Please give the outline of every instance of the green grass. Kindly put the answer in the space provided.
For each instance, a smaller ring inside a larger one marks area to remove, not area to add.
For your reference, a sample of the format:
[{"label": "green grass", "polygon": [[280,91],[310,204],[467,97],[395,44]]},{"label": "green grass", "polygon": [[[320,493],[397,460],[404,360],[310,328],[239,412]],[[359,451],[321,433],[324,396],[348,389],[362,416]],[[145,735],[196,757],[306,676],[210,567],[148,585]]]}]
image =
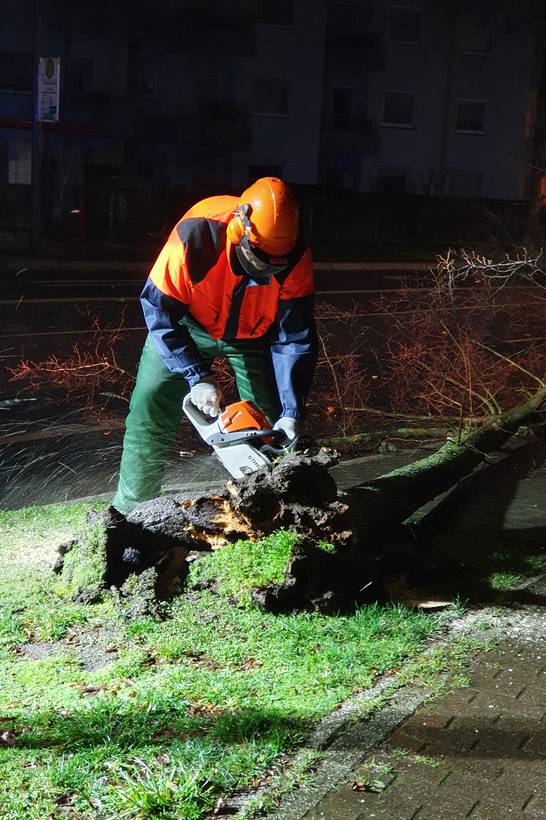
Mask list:
[{"label": "green grass", "polygon": [[[159,621],[145,616],[128,624],[109,595],[100,604],[74,604],[68,594],[81,567],[72,567],[69,584],[51,573],[55,545],[84,527],[86,505],[58,505],[0,514],[0,782],[1,816],[13,820],[52,817],[201,818],[211,811],[219,795],[257,783],[286,753],[300,745],[311,725],[357,689],[371,685],[378,675],[414,657],[438,628],[438,618],[396,606],[369,605],[346,617],[303,614],[276,616],[262,613],[250,604],[251,586],[281,581],[293,538],[289,533],[278,533],[256,545],[239,543],[198,561],[191,570],[194,587],[171,604],[168,618]],[[29,643],[42,650],[38,658],[27,656]]]},{"label": "green grass", "polygon": [[546,553],[541,555],[535,555],[527,556],[527,563],[531,571],[532,570],[538,572],[546,571]]},{"label": "green grass", "polygon": [[190,583],[196,585],[214,585],[216,592],[225,597],[233,597],[240,605],[251,605],[251,592],[253,588],[282,582],[293,545],[296,541],[295,535],[286,531],[279,531],[272,536],[265,537],[256,543],[239,541],[193,564],[190,576]]},{"label": "green grass", "polygon": [[522,575],[511,573],[501,572],[497,572],[489,575],[489,584],[492,589],[502,591],[511,589],[520,584],[521,584],[524,579]]}]

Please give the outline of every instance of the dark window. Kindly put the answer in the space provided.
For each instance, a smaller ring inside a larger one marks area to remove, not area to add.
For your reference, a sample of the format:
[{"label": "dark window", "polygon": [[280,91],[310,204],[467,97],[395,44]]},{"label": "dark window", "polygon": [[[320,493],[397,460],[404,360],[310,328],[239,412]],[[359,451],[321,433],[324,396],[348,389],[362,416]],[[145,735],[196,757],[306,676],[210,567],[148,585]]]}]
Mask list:
[{"label": "dark window", "polygon": [[377,191],[387,194],[392,194],[406,193],[408,190],[408,181],[409,171],[405,168],[384,168],[379,170],[377,178],[376,187]]},{"label": "dark window", "polygon": [[2,90],[19,91],[32,91],[33,83],[33,61],[32,54],[3,52],[0,51],[0,87]]},{"label": "dark window", "polygon": [[31,143],[30,139],[17,139],[9,142],[8,155],[8,184],[31,185]]},{"label": "dark window", "polygon": [[288,80],[279,78],[266,78],[260,77],[254,79],[252,107],[252,113],[259,114],[288,116]]},{"label": "dark window", "polygon": [[261,24],[283,26],[291,26],[293,21],[293,0],[258,0],[257,7],[256,21]]},{"label": "dark window", "polygon": [[408,126],[413,126],[414,110],[414,93],[387,91],[384,95],[383,118],[383,124],[389,125]]},{"label": "dark window", "polygon": [[248,173],[250,183],[253,182],[260,178],[269,176],[273,177],[282,178],[283,174],[283,170],[282,165],[276,164],[251,164]]},{"label": "dark window", "polygon": [[142,93],[146,96],[154,96],[156,92],[155,83],[153,78],[149,78],[149,77],[142,80]]},{"label": "dark window", "polygon": [[499,13],[502,13],[498,3],[479,0],[475,0],[465,8],[466,13],[461,22],[459,33],[460,46],[465,54],[486,55],[491,51],[496,32],[497,36],[502,28],[499,18]]},{"label": "dark window", "polygon": [[163,85],[163,78],[160,70],[158,66],[153,64],[147,64],[142,66],[140,72],[140,92],[143,97],[158,97],[162,91]]},{"label": "dark window", "polygon": [[359,40],[364,43],[371,35],[370,31],[371,13],[369,8],[363,8],[361,3],[358,7],[353,4],[344,2],[328,3],[326,31],[327,40],[343,43]]},{"label": "dark window", "polygon": [[69,63],[68,82],[67,92],[70,101],[75,101],[81,94],[89,94],[93,92],[93,61],[89,58],[71,58]]},{"label": "dark window", "polygon": [[485,105],[485,101],[459,100],[457,102],[456,131],[476,133],[484,133]]},{"label": "dark window", "polygon": [[194,85],[194,93],[196,92],[197,99],[201,102],[217,102],[219,98],[219,74],[202,74],[195,76]]},{"label": "dark window", "polygon": [[394,6],[389,10],[388,25],[388,38],[391,43],[399,43],[416,44],[420,42],[421,10],[413,8],[401,7]]},{"label": "dark window", "polygon": [[352,88],[337,87],[333,89],[332,102],[332,127],[336,129],[343,129],[349,127],[351,123],[352,113]]},{"label": "dark window", "polygon": [[462,25],[461,30],[461,46],[464,53],[466,54],[487,55],[491,49],[491,42],[492,38],[489,26],[484,25],[477,21],[473,20],[465,20]]}]

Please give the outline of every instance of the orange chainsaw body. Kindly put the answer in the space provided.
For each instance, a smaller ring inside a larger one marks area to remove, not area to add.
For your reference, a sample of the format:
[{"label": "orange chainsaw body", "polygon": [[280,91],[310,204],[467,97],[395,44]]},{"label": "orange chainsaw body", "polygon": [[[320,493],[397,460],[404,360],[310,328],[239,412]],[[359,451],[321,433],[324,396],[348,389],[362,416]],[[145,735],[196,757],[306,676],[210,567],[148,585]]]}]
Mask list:
[{"label": "orange chainsaw body", "polygon": [[[250,401],[240,401],[229,405],[220,414],[219,419],[220,425],[224,432],[228,433],[232,433],[245,430],[269,430],[273,429],[264,414]],[[268,439],[264,439],[264,443],[270,443]]]}]

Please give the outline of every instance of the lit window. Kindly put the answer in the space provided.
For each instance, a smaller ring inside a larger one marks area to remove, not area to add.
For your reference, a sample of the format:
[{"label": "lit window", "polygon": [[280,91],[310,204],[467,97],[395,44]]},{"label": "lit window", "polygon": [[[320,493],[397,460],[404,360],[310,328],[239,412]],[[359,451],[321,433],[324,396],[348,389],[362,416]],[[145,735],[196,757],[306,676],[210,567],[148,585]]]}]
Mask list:
[{"label": "lit window", "polygon": [[421,11],[420,9],[397,6],[392,6],[389,12],[388,21],[388,38],[391,43],[410,44],[420,44]]},{"label": "lit window", "polygon": [[291,26],[293,21],[293,0],[258,0],[257,7],[256,22],[267,25],[287,26]]},{"label": "lit window", "polygon": [[382,124],[387,125],[405,127],[409,127],[413,126],[414,118],[414,93],[388,91],[384,93],[383,115]]},{"label": "lit window", "polygon": [[252,113],[257,114],[283,116],[288,116],[288,80],[279,78],[266,78],[260,77],[254,79],[252,109]]},{"label": "lit window", "polygon": [[456,131],[481,134],[484,133],[485,109],[485,102],[473,100],[457,100]]}]

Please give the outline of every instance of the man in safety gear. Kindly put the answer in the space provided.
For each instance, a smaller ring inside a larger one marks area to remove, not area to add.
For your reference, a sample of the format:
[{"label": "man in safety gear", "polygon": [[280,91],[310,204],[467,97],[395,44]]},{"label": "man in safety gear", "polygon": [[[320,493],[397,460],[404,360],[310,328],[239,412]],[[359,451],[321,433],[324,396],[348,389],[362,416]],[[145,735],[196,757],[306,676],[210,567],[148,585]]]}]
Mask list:
[{"label": "man in safety gear", "polygon": [[217,416],[223,399],[217,382],[211,371],[212,360],[223,355],[233,370],[241,400],[251,400],[290,441],[297,437],[316,362],[316,337],[313,313],[314,291],[311,252],[303,237],[296,202],[290,189],[278,178],[265,177],[252,184],[240,197],[216,196],[200,201],[189,210],[175,226],[152,269],[140,298],[149,333],[143,349],[127,421],[117,492],[112,505],[126,515],[140,501],[158,496],[168,455],[181,419],[183,398],[189,391],[192,402],[206,415]]}]

